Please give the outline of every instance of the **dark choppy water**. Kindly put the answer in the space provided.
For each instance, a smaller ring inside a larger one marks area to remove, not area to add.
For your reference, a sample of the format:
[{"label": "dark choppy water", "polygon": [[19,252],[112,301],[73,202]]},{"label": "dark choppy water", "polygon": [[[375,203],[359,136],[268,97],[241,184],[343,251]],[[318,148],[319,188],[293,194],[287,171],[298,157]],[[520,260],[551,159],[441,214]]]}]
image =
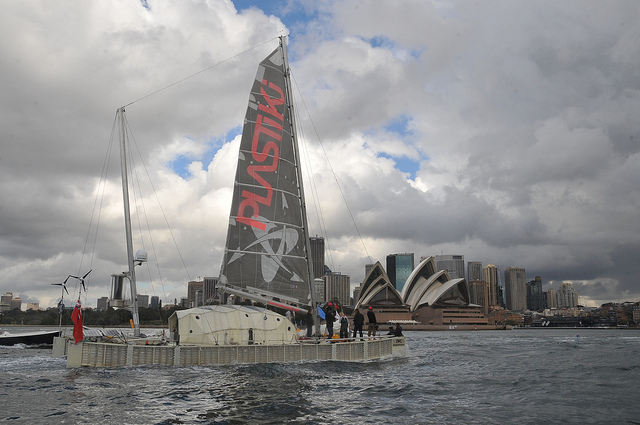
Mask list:
[{"label": "dark choppy water", "polygon": [[410,352],[406,358],[359,364],[335,362],[292,364],[245,365],[204,368],[153,367],[102,369],[65,369],[65,359],[50,357],[50,350],[0,347],[0,420],[9,423],[232,424],[251,423],[271,424],[290,423],[343,424],[523,424],[559,423],[570,424],[640,424],[640,406],[637,393],[640,380],[640,330],[524,330],[510,331],[446,332],[408,332],[407,339]]}]

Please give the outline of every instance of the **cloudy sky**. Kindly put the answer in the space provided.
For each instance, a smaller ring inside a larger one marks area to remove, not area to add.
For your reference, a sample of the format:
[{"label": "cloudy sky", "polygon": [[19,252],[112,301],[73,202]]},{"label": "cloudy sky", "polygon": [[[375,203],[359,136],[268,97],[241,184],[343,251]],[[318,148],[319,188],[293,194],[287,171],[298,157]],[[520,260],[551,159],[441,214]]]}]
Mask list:
[{"label": "cloudy sky", "polygon": [[300,126],[310,169],[307,192],[312,233],[328,237],[327,265],[350,276],[354,285],[363,279],[365,263],[383,260],[388,253],[414,252],[416,257],[459,253],[467,260],[526,269],[528,281],[540,275],[547,289],[571,280],[585,305],[640,299],[640,3],[636,1],[349,1],[154,1],[119,0],[96,2],[45,1],[3,2],[0,18],[0,138],[0,290],[49,307],[59,301],[60,289],[50,284],[92,268],[84,304],[95,305],[96,299],[109,293],[110,275],[126,269],[117,142],[112,135],[116,108],[126,104],[141,188],[132,202],[147,212],[133,224],[152,228],[152,238],[136,239],[136,249],[145,248],[154,261],[139,270],[139,292],[159,296],[166,303],[186,295],[186,281],[219,274],[241,125],[257,63],[277,46],[277,36],[288,33],[290,61],[299,102]]}]

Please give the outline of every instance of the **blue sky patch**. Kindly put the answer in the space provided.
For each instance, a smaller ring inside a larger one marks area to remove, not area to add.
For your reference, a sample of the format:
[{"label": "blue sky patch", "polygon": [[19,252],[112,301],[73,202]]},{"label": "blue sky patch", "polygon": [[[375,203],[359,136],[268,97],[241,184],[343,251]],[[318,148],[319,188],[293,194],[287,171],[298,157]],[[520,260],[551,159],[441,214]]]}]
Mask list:
[{"label": "blue sky patch", "polygon": [[406,115],[401,115],[396,117],[391,120],[383,127],[385,131],[397,134],[405,137],[413,135],[413,132],[408,128],[408,124],[411,118]]}]

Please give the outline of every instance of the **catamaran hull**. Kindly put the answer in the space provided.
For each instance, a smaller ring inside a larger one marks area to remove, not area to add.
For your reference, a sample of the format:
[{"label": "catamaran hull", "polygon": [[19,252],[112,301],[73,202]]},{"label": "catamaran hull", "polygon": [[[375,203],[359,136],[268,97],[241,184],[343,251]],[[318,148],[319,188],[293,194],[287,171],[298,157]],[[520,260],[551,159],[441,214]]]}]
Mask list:
[{"label": "catamaran hull", "polygon": [[211,366],[236,364],[281,363],[313,361],[367,361],[406,355],[405,337],[397,337],[361,341],[326,343],[304,343],[273,345],[200,346],[172,345],[164,346],[83,342],[77,344],[59,337],[55,343],[68,344],[66,348],[68,368],[82,367],[111,367],[157,365],[190,366]]},{"label": "catamaran hull", "polygon": [[32,332],[17,334],[0,335],[0,345],[5,346],[10,346],[19,344],[30,345],[49,345],[53,344],[54,338],[60,335],[60,331],[47,331],[43,332]]}]

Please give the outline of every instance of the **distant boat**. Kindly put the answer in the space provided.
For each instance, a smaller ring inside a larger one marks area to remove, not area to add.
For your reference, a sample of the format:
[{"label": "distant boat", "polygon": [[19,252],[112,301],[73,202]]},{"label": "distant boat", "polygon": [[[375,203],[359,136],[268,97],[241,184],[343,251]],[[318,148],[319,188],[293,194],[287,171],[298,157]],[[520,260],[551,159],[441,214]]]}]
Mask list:
[{"label": "distant boat", "polygon": [[0,334],[0,345],[5,346],[10,346],[19,344],[30,345],[52,345],[55,337],[60,337],[60,331],[37,331],[35,332],[13,333],[4,332]]},{"label": "distant boat", "polygon": [[[279,46],[261,62],[250,94],[241,141],[226,243],[218,291],[258,302],[270,307],[304,314],[317,311],[318,303],[313,298],[313,270],[309,256],[311,251],[304,197],[285,38],[281,37]],[[406,354],[405,337],[382,337],[360,340],[322,338],[319,318],[315,317],[316,338],[300,338],[295,325],[290,319],[274,311],[254,306],[216,305],[177,311],[169,318],[169,338],[156,341],[150,338],[138,338],[122,343],[105,343],[104,339],[75,343],[65,342],[67,350],[54,346],[54,352],[68,352],[67,367],[90,366],[116,366],[158,364],[187,366],[244,363],[286,362],[308,360],[362,361]],[[134,257],[131,237],[126,172],[126,154],[121,153],[123,169],[123,188],[129,269],[126,274],[131,282],[133,305],[132,309],[135,335],[139,335],[134,263],[140,262]],[[119,108],[118,113],[121,129],[121,149],[124,150],[124,108]]]}]

